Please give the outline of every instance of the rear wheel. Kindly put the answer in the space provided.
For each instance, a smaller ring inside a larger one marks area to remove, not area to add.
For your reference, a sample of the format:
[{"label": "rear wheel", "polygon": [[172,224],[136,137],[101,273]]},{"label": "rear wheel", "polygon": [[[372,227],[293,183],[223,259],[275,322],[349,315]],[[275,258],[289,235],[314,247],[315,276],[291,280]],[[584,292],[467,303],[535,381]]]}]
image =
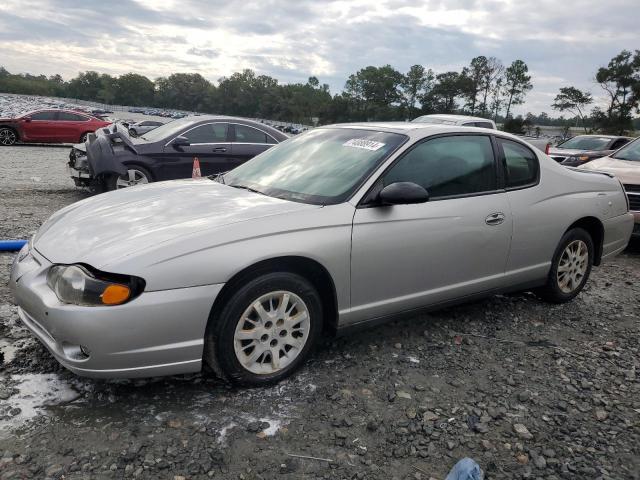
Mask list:
[{"label": "rear wheel", "polygon": [[16,133],[13,129],[6,127],[2,127],[0,130],[0,145],[5,146],[10,146],[15,144],[18,138]]},{"label": "rear wheel", "polygon": [[128,166],[126,174],[120,175],[113,175],[107,179],[107,186],[108,190],[114,190],[149,183],[153,181],[150,173],[145,168],[135,165],[137,166]]},{"label": "rear wheel", "polygon": [[128,131],[130,136],[133,137],[137,137],[137,131],[132,128],[131,127]]},{"label": "rear wheel", "polygon": [[320,296],[311,283],[299,275],[287,272],[278,272],[261,276],[248,282],[233,294],[215,317],[210,318],[206,336],[205,361],[212,369],[234,383],[252,386],[273,384],[292,374],[307,358],[322,330],[322,306]]},{"label": "rear wheel", "polygon": [[563,303],[569,301],[579,294],[588,280],[593,263],[594,253],[594,246],[590,234],[581,228],[576,228],[567,232],[561,240],[554,255],[546,285],[535,291],[544,300],[555,303]]},{"label": "rear wheel", "polygon": [[87,141],[88,137],[88,136],[90,132],[86,132],[82,134],[80,138],[80,143],[85,143]]}]

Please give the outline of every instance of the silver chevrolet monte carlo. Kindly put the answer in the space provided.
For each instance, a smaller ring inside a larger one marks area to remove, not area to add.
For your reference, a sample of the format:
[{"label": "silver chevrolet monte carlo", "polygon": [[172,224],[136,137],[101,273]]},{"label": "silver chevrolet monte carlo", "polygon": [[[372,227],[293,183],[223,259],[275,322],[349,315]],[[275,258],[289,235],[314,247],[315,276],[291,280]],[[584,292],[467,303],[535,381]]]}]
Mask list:
[{"label": "silver chevrolet monte carlo", "polygon": [[367,123],[322,127],[282,143],[228,173],[209,179],[162,182],[99,195],[66,207],[49,218],[15,260],[10,280],[21,319],[63,365],[77,374],[99,377],[140,377],[199,371],[204,363],[221,376],[240,385],[263,385],[279,381],[300,366],[322,333],[332,333],[425,308],[436,308],[500,292],[531,289],[550,302],[568,302],[582,290],[593,266],[621,252],[628,243],[634,223],[620,182],[610,175],[565,168],[514,136],[482,128],[410,123]]}]

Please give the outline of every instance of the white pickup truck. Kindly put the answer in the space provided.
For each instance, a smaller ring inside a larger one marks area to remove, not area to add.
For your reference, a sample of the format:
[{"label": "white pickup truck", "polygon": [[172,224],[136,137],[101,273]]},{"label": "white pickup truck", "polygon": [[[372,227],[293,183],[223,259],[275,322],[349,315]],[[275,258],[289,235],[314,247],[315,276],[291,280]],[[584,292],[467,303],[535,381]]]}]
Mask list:
[{"label": "white pickup truck", "polygon": [[[415,122],[441,124],[478,127],[492,129],[497,129],[495,122],[491,120],[479,117],[450,114],[431,114],[418,117],[412,121]],[[517,135],[531,145],[548,154],[551,144],[548,139],[522,135]]]}]

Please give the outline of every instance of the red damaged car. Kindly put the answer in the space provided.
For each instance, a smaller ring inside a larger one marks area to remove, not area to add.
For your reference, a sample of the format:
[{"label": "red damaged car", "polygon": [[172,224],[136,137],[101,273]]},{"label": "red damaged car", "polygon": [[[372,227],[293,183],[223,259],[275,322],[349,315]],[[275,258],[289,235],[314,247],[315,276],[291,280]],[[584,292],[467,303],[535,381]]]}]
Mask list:
[{"label": "red damaged car", "polygon": [[0,119],[0,146],[10,146],[17,142],[30,143],[78,143],[86,141],[88,134],[111,123],[77,111],[56,109],[39,110],[26,113],[18,117],[12,118]]}]

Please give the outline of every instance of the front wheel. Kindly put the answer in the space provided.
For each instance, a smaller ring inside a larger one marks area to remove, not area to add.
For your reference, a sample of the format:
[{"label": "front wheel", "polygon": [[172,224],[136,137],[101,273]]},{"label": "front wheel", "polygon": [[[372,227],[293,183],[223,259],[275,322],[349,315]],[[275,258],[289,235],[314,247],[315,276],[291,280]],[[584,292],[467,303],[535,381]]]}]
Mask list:
[{"label": "front wheel", "polygon": [[567,232],[560,241],[553,258],[551,268],[545,285],[535,291],[541,298],[552,303],[563,303],[569,301],[579,294],[588,280],[593,263],[594,253],[594,247],[592,239],[588,232],[580,228],[576,228]]},{"label": "front wheel", "polygon": [[88,139],[89,132],[86,132],[82,134],[80,138],[80,143],[86,143],[86,142]]},{"label": "front wheel", "polygon": [[17,140],[17,135],[13,129],[4,127],[0,129],[0,145],[5,146],[10,146],[15,144]]},{"label": "front wheel", "polygon": [[117,175],[113,175],[107,179],[107,190],[115,190],[149,183],[153,181],[150,173],[145,168],[138,166],[127,166],[127,173],[119,176]]},{"label": "front wheel", "polygon": [[214,370],[233,383],[251,386],[271,385],[292,374],[307,358],[322,330],[323,316],[321,299],[317,291],[309,281],[294,273],[278,272],[261,276],[246,283],[233,294],[215,317],[210,318],[205,341],[205,362]]}]

